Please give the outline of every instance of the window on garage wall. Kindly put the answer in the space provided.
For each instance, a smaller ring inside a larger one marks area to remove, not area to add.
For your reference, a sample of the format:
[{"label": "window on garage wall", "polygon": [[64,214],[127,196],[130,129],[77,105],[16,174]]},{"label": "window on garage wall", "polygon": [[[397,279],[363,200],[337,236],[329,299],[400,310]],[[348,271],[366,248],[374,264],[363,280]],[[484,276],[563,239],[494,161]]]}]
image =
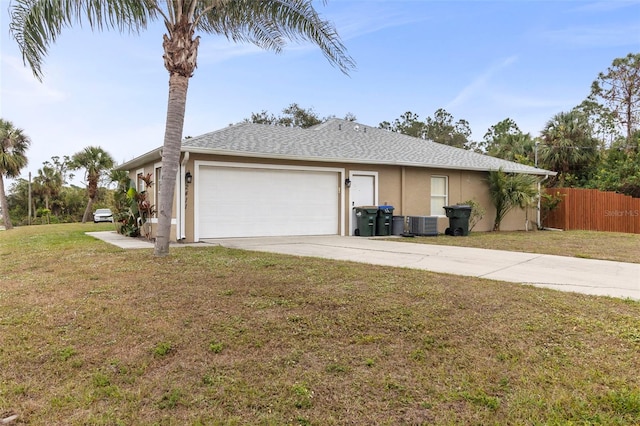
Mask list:
[{"label": "window on garage wall", "polygon": [[445,176],[431,176],[431,207],[430,214],[433,216],[444,216],[445,214],[443,207],[448,205],[448,178]]}]

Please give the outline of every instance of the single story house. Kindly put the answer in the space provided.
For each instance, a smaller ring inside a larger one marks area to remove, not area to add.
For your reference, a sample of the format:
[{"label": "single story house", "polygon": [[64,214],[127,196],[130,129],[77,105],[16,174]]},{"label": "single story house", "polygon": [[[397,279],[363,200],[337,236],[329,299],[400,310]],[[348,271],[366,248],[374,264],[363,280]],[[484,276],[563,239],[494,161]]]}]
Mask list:
[{"label": "single story house", "polygon": [[[353,235],[358,225],[353,207],[387,205],[394,207],[393,215],[416,216],[437,216],[438,231],[442,233],[449,224],[443,207],[473,199],[486,209],[486,214],[473,231],[488,231],[492,229],[495,212],[489,197],[487,179],[488,171],[501,169],[506,172],[523,173],[545,177],[555,173],[548,171],[397,133],[340,119],[331,119],[321,124],[306,129],[247,123],[236,124],[213,132],[183,140],[175,194],[171,237],[173,241],[195,242],[203,239],[233,237],[310,235]],[[151,173],[154,183],[147,198],[157,205],[161,165],[161,147],[118,166],[118,170],[127,170],[140,190],[143,183],[138,177]],[[525,212],[515,208],[502,223],[502,230],[525,230],[525,216],[534,224],[536,213],[535,208]]]}]

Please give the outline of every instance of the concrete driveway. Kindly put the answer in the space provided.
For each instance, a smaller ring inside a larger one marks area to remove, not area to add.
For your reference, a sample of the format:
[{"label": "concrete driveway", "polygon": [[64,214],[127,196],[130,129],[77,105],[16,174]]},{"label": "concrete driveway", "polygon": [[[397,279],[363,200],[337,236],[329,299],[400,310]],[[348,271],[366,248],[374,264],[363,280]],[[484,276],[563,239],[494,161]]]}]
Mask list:
[{"label": "concrete driveway", "polygon": [[[210,239],[194,244],[172,244],[171,248],[186,246],[203,246],[210,244],[239,249],[278,253],[299,256],[308,256],[389,266],[410,268],[511,282],[594,295],[619,297],[640,300],[640,264],[627,263],[538,254],[400,242],[361,237],[319,236],[273,237],[249,238]],[[86,233],[94,237],[126,249],[152,248],[154,244],[145,240],[125,237],[112,231]]]},{"label": "concrete driveway", "polygon": [[410,268],[511,282],[594,295],[619,297],[640,300],[640,264],[636,264],[548,255],[402,242],[356,237],[324,236],[300,237],[273,237],[251,238],[213,239],[203,242],[231,248],[342,260],[381,265]]}]

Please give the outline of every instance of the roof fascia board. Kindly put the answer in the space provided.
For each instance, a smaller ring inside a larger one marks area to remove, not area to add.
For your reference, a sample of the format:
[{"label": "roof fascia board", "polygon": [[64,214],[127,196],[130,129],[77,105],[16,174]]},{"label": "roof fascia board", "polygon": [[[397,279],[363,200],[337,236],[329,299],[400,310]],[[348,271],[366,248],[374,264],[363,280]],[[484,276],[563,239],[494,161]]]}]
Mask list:
[{"label": "roof fascia board", "polygon": [[[183,152],[188,152],[198,154],[219,155],[252,158],[297,161],[324,162],[358,164],[368,164],[398,166],[404,166],[426,168],[430,168],[442,170],[462,170],[486,172],[499,169],[491,169],[475,167],[451,166],[442,166],[424,163],[372,161],[340,158],[331,158],[327,157],[323,158],[313,157],[288,156],[276,154],[269,154],[249,152],[241,152],[229,150],[215,150],[204,148],[183,147]],[[507,173],[515,173],[545,176],[554,176],[558,173],[541,169],[536,169],[527,171],[504,169]]]},{"label": "roof fascia board", "polygon": [[144,164],[157,161],[157,160],[162,158],[162,147],[159,147],[142,155],[124,163],[115,167],[115,170],[122,170],[127,171],[132,170]]}]

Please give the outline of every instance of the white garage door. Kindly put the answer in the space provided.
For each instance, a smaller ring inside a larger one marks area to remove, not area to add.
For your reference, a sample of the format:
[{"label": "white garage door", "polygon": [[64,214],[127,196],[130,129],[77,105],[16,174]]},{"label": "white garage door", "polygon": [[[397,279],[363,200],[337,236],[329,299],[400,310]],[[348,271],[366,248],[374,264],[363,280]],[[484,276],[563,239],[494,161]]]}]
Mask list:
[{"label": "white garage door", "polygon": [[239,167],[209,166],[201,165],[197,182],[197,239],[208,238],[266,236],[332,235],[339,233],[339,175],[338,171],[279,169]]}]

